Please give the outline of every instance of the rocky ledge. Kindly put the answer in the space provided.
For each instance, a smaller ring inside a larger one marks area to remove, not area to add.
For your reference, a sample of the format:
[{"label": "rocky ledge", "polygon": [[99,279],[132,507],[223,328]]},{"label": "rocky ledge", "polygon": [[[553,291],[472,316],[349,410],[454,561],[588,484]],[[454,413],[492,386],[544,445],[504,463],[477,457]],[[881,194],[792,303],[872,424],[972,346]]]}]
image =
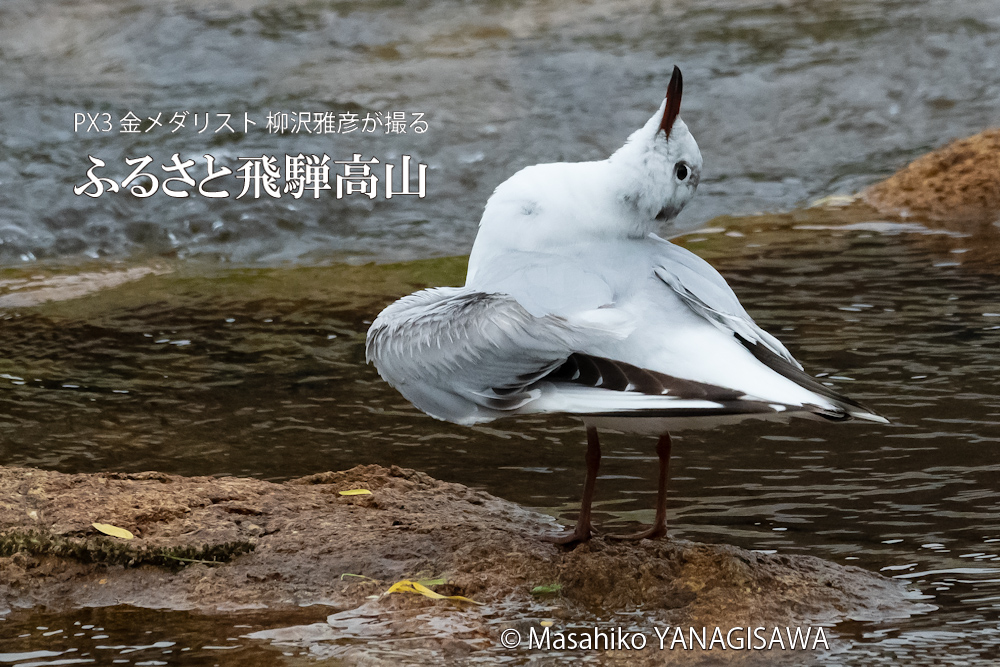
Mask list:
[{"label": "rocky ledge", "polygon": [[[0,612],[39,606],[54,610],[122,604],[213,613],[277,612],[321,604],[328,621],[260,633],[260,639],[310,646],[314,654],[337,656],[351,663],[380,664],[376,654],[388,648],[374,638],[410,637],[407,656],[486,655],[498,650],[501,631],[514,627],[526,638],[533,629],[587,626],[613,619],[663,627],[741,628],[791,626],[825,626],[827,642],[833,642],[839,621],[897,618],[923,610],[900,583],[855,567],[844,567],[815,557],[756,553],[734,547],[673,540],[618,543],[597,538],[575,548],[559,547],[538,538],[559,529],[552,519],[485,493],[407,469],[360,466],[347,471],[320,474],[280,484],[245,478],[182,477],[157,473],[70,475],[27,468],[0,467]],[[479,604],[386,592],[392,582],[441,578],[447,583],[427,584],[437,593],[467,597]],[[602,651],[604,664],[664,663],[665,654],[651,648],[644,652]],[[91,526],[96,522],[128,529],[135,539],[108,537]],[[748,651],[712,651],[712,658],[743,662],[753,657]],[[765,662],[772,665],[782,647],[773,646]],[[371,494],[342,495],[362,488]]]}]

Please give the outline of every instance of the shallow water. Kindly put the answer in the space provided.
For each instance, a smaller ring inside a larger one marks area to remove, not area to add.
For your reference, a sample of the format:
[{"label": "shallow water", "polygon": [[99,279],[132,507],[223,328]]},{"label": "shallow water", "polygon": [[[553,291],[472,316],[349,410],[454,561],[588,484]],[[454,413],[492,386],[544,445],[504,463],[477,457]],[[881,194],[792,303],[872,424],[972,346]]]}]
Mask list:
[{"label": "shallow water", "polygon": [[[933,664],[943,651],[976,665],[1000,651],[1000,392],[995,381],[1000,338],[1000,292],[992,249],[1000,246],[1000,228],[943,229],[881,221],[865,208],[721,220],[681,241],[719,266],[758,323],[780,336],[808,369],[891,419],[891,426],[798,422],[788,425],[753,423],[677,435],[672,466],[669,519],[675,536],[765,550],[811,554],[911,581],[940,610],[895,624],[850,624],[838,630],[857,645],[833,658],[837,664],[873,664],[905,655],[909,664]],[[570,418],[532,416],[471,429],[440,423],[413,410],[362,361],[366,324],[387,301],[421,285],[461,282],[463,259],[388,266],[219,270],[187,264],[158,265],[160,273],[88,297],[6,310],[0,343],[7,352],[0,389],[0,463],[79,471],[158,469],[175,473],[248,475],[277,480],[364,463],[399,464],[473,486],[572,521],[584,474],[582,428]],[[654,442],[609,433],[598,491],[597,521],[608,527],[652,519]],[[186,621],[210,636],[215,624]],[[23,273],[7,270],[7,290]],[[130,645],[146,641],[144,635],[115,641]]]},{"label": "shallow water", "polygon": [[[116,664],[145,666],[178,665],[201,667],[228,665],[266,666],[303,652],[264,650],[259,643],[244,639],[245,635],[274,624],[278,619],[251,615],[240,618],[226,617],[200,617],[185,612],[150,610],[126,607],[83,609],[68,614],[34,613],[21,615],[2,624],[3,639],[0,643],[0,663],[20,665]],[[314,620],[318,615],[305,612],[294,615],[303,621]],[[289,615],[283,613],[282,621],[287,622]]]}]

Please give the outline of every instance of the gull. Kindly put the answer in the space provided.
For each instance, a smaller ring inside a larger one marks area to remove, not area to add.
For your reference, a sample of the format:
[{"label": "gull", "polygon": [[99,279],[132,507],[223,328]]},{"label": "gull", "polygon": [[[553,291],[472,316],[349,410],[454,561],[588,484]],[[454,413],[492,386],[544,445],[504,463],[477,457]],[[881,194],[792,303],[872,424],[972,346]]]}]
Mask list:
[{"label": "gull", "polygon": [[598,429],[658,437],[659,480],[655,518],[650,528],[621,538],[654,538],[666,536],[666,497],[672,430],[736,422],[747,418],[784,420],[796,416],[839,422],[857,419],[887,424],[885,419],[809,376],[785,347],[752,320],[722,276],[703,259],[653,233],[666,228],[696,192],[703,164],[700,149],[680,115],[682,73],[675,67],[664,99],[656,113],[606,160],[527,166],[497,187],[487,202],[470,257],[465,287],[426,288],[385,307],[371,325],[366,342],[366,358],[385,380],[420,410],[438,419],[469,426],[513,415],[562,412],[582,419],[587,432],[586,477],[576,528],[551,540],[565,545],[588,540],[594,533],[590,510],[601,457]]}]

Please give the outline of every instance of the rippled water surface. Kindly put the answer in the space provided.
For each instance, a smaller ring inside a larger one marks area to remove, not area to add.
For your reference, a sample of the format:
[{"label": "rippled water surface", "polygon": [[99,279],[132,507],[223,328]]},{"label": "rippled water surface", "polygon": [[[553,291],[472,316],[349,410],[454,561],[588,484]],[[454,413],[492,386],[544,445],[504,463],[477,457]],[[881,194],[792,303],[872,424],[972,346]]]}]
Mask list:
[{"label": "rippled water surface", "polygon": [[[76,2],[7,1],[0,6],[0,258],[13,263],[37,258],[120,257],[144,253],[208,256],[243,261],[328,261],[332,256],[400,259],[457,254],[470,248],[482,204],[494,187],[522,166],[543,162],[603,159],[652,113],[661,98],[674,63],[686,76],[683,115],[706,155],[701,191],[682,219],[693,226],[716,215],[787,209],[819,195],[856,191],[928,149],[1000,122],[1000,5],[994,0],[694,0],[571,2],[513,0],[509,2],[290,0],[115,0]],[[426,199],[345,197],[234,199],[241,189],[233,176],[230,199],[105,196],[93,200],[73,195],[72,186],[85,183],[90,154],[107,162],[106,173],[122,181],[133,170],[123,159],[151,156],[153,174],[174,155],[199,161],[191,177],[203,178],[205,153],[236,170],[242,157],[301,153],[347,160],[356,152],[396,164],[404,152],[429,166]],[[267,113],[303,111],[372,114],[396,111],[426,114],[427,133],[270,134],[265,128]],[[111,114],[112,133],[73,131],[76,113]],[[130,110],[150,131],[123,135],[119,122]],[[215,133],[218,112],[232,114],[235,133]],[[169,124],[174,112],[191,112],[183,130]],[[243,113],[259,124],[242,133]],[[146,120],[162,113],[161,128]]]},{"label": "rippled water surface", "polygon": [[[304,652],[265,650],[258,644],[245,639],[245,635],[278,622],[288,622],[289,615],[283,615],[281,620],[251,615],[240,618],[194,616],[185,612],[169,612],[123,607],[102,609],[84,609],[71,613],[58,615],[41,612],[20,615],[0,625],[4,634],[0,640],[0,663],[36,667],[44,665],[96,664],[103,665],[118,664],[148,667],[167,665],[182,665],[186,667],[205,667],[245,665],[249,667],[265,667]],[[303,622],[315,620],[318,614],[305,612],[296,614]]]},{"label": "rippled water surface", "polygon": [[[184,474],[232,474],[278,480],[365,463],[399,464],[476,487],[572,521],[584,472],[582,428],[570,418],[534,416],[467,429],[434,421],[414,410],[362,361],[366,325],[386,303],[421,286],[462,283],[467,253],[483,203],[494,187],[520,167],[542,161],[597,159],[613,151],[655,108],[674,62],[685,72],[684,116],[701,145],[707,163],[699,194],[682,218],[694,231],[679,241],[719,267],[758,322],[783,340],[809,371],[880,411],[892,425],[748,424],[676,436],[669,501],[673,536],[820,557],[910,580],[939,610],[895,624],[842,623],[836,630],[850,648],[827,659],[830,664],[992,664],[1000,658],[1000,232],[997,226],[941,228],[887,221],[862,207],[740,218],[715,216],[789,210],[820,195],[856,191],[931,147],[1000,122],[1000,5],[992,0],[859,1],[483,2],[53,2],[9,1],[0,9],[0,463],[75,472],[159,470]],[[355,152],[393,162],[404,152],[429,165],[427,198],[226,199],[72,195],[94,155],[123,170],[126,156],[212,155],[235,168],[238,156],[301,152],[344,158]],[[122,608],[65,613],[16,612],[0,622],[0,662],[44,664],[125,661],[135,664],[267,664],[300,658],[243,636],[260,628],[323,619],[224,619]],[[599,523],[615,527],[652,518],[654,442],[608,434],[596,508]],[[360,113],[400,110],[427,114],[425,134],[275,135],[263,129],[267,112],[304,110]],[[74,112],[123,114],[130,110],[142,118],[179,111],[248,114],[260,124],[243,135],[156,131],[137,135],[73,133]],[[35,306],[39,293],[58,300]]]}]

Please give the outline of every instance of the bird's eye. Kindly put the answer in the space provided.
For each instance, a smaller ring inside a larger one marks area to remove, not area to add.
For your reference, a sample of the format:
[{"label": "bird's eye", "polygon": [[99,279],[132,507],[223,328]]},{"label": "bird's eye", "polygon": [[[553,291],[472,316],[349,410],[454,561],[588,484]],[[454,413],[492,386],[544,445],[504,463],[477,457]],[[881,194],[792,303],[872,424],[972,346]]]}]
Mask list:
[{"label": "bird's eye", "polygon": [[675,171],[677,179],[682,182],[686,180],[688,176],[690,171],[688,167],[684,162],[681,162],[676,165]]}]

